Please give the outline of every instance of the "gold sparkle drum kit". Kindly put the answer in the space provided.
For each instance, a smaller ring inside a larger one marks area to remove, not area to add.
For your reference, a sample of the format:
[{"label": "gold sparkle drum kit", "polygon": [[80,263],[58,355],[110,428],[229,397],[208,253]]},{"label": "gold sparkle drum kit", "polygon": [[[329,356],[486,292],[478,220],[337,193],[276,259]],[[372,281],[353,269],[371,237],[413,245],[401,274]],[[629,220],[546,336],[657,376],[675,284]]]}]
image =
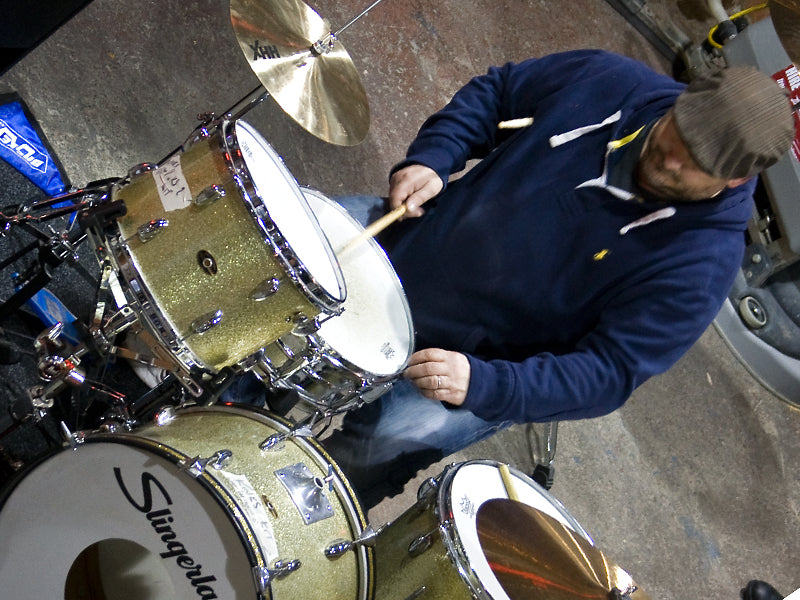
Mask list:
[{"label": "gold sparkle drum kit", "polygon": [[[300,187],[272,146],[242,116],[269,95],[306,130],[331,144],[357,145],[367,134],[370,113],[358,74],[337,36],[381,0],[336,31],[300,0],[231,0],[231,20],[241,48],[262,85],[222,116],[209,115],[177,150],[158,163],[135,166],[125,177],[106,180],[28,208],[5,226],[49,219],[73,213],[81,232],[52,239],[53,255],[68,255],[72,244],[88,238],[101,269],[96,303],[84,344],[64,340],[60,323],[35,340],[43,384],[31,392],[34,417],[45,415],[60,392],[85,383],[81,361],[93,352],[163,374],[148,393],[131,403],[120,397],[92,427],[70,431],[62,420],[64,448],[28,466],[0,495],[0,582],[7,597],[119,600],[326,598],[332,600],[646,598],[628,576],[596,549],[590,537],[555,498],[521,472],[487,459],[452,465],[422,485],[416,502],[395,521],[376,530],[369,523],[347,478],[316,440],[314,425],[380,397],[401,374],[414,348],[413,324],[402,286],[381,246],[341,206],[317,190]],[[252,372],[271,394],[292,394],[303,420],[290,420],[266,410],[217,402],[233,380]]]}]

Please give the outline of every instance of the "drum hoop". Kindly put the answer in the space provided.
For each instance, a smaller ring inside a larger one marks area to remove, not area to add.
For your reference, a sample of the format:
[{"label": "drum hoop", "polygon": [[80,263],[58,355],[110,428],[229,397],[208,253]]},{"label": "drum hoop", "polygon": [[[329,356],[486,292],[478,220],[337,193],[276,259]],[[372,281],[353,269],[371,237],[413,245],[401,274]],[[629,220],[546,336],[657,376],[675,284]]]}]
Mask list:
[{"label": "drum hoop", "polygon": [[[325,248],[330,261],[335,267],[335,272],[339,288],[342,292],[342,298],[336,298],[319,284],[282,235],[278,226],[270,216],[267,208],[257,191],[241,151],[235,128],[236,120],[225,120],[219,125],[220,139],[220,149],[225,153],[230,173],[243,198],[246,207],[264,240],[293,281],[311,302],[327,314],[338,315],[343,311],[342,304],[346,295],[346,285],[338,262],[329,244]],[[302,205],[306,200],[294,178],[285,166],[282,159],[268,143],[264,140],[278,162],[285,176],[297,185],[297,196]],[[311,213],[312,221],[318,234],[327,240],[327,238]],[[247,121],[240,121],[248,126]]]},{"label": "drum hoop", "polygon": [[[478,464],[497,466],[499,462],[486,459],[477,459],[449,465],[442,474],[437,493],[437,498],[439,529],[442,540],[452,563],[472,593],[480,600],[493,600],[485,590],[477,574],[469,565],[469,561],[455,525],[453,506],[449,493],[453,480],[460,469],[466,466]],[[510,473],[528,483],[560,512],[570,517],[570,525],[576,527],[576,532],[594,546],[594,541],[578,522],[571,516],[562,503],[524,473],[512,466],[508,466]]]},{"label": "drum hoop", "polygon": [[[260,547],[257,543],[255,534],[246,516],[229,492],[217,482],[215,478],[202,471],[198,476],[191,477],[208,491],[222,508],[246,548],[251,567],[256,568],[266,568],[265,558]],[[182,460],[192,458],[187,455],[167,445],[152,441],[132,433],[123,433],[115,434],[97,433],[84,439],[84,443],[114,443],[131,446],[150,451],[177,464]]]},{"label": "drum hoop", "polygon": [[[386,267],[393,287],[400,299],[406,316],[407,330],[409,343],[406,349],[406,357],[397,372],[404,370],[413,351],[415,343],[415,336],[412,318],[409,304],[401,282],[382,246],[372,236],[367,241]],[[317,331],[313,336],[315,340],[319,341],[319,345],[322,349],[322,356],[335,367],[343,367],[357,376],[372,383],[384,383],[395,378],[396,374],[383,376],[368,371],[353,363],[342,355],[326,341]],[[352,221],[358,223],[344,207],[316,190],[306,187],[300,187],[302,193],[310,193],[317,196],[338,212]]]},{"label": "drum hoop", "polygon": [[[174,359],[176,370],[184,374],[179,377],[182,383],[195,396],[202,395],[202,388],[197,385],[191,377],[189,371],[194,367],[207,372],[217,372],[211,368],[185,344],[175,325],[166,314],[159,310],[159,304],[141,275],[142,271],[141,266],[127,244],[122,239],[118,230],[114,236],[103,235],[107,251],[99,250],[104,258],[108,259],[113,269],[123,277],[126,283],[123,292],[130,305],[134,307],[138,314],[143,315],[145,319],[138,319],[141,324],[151,332]],[[120,260],[121,255],[126,260]],[[184,369],[185,364],[189,370]]]},{"label": "drum hoop", "polygon": [[[293,437],[293,441],[305,449],[308,455],[322,467],[332,466],[335,477],[333,483],[345,508],[346,518],[354,532],[354,536],[358,537],[368,525],[366,515],[356,500],[356,494],[349,481],[336,463],[315,438]],[[194,406],[177,409],[177,415],[186,414],[216,412],[250,418],[275,428],[279,433],[288,433],[293,430],[293,422],[258,407],[242,407],[227,405],[216,405],[212,406]],[[375,582],[372,575],[375,569],[373,549],[361,544],[356,550],[358,554],[359,578],[361,588],[365,593],[363,600],[371,600],[374,595]],[[182,458],[187,456],[167,446],[152,441],[149,443]],[[146,440],[138,435],[137,440]],[[215,480],[204,474],[217,485]],[[134,436],[135,434],[119,434]],[[230,493],[226,495],[230,501]]]}]

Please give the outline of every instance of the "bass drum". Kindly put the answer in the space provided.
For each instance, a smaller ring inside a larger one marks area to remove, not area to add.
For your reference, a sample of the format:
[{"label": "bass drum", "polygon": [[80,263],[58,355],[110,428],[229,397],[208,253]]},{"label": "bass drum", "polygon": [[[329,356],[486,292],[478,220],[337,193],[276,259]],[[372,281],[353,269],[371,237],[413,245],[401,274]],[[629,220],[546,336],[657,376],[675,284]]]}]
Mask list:
[{"label": "bass drum", "polygon": [[8,490],[0,505],[0,536],[7,551],[0,554],[0,576],[4,597],[121,600],[152,600],[212,598],[248,599],[316,597],[365,600],[371,599],[372,554],[363,546],[332,561],[323,554],[326,547],[336,540],[354,540],[365,527],[365,518],[346,479],[314,440],[291,437],[267,452],[259,447],[268,437],[289,432],[287,424],[261,411],[231,407],[183,409],[162,425],[150,425],[130,434],[91,434],[74,450],[64,450],[35,465]]},{"label": "bass drum", "polygon": [[[486,460],[475,460],[449,466],[439,476],[424,483],[419,492],[418,502],[394,521],[379,530],[375,546],[376,566],[376,598],[388,600],[402,600],[419,597],[440,600],[509,600],[509,596],[494,573],[484,551],[479,533],[479,512],[489,501],[508,498],[498,462]],[[561,523],[593,545],[589,535],[553,496],[520,471],[509,467],[512,481],[520,502],[534,508]],[[513,597],[536,597],[529,588],[529,594]]]}]

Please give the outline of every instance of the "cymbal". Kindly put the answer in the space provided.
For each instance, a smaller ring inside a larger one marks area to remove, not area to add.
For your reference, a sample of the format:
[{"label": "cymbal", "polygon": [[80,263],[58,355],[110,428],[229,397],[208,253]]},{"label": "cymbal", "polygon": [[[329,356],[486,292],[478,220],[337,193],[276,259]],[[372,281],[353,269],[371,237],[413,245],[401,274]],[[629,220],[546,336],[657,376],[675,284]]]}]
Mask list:
[{"label": "cymbal", "polygon": [[611,561],[588,541],[559,521],[528,505],[504,498],[488,500],[479,508],[477,516],[477,531],[481,547],[494,574],[511,600],[608,600],[621,597],[633,600],[649,600],[648,596],[637,586],[628,573]]},{"label": "cymbal", "polygon": [[774,27],[783,46],[792,61],[795,65],[800,66],[800,0],[770,0],[768,5]]},{"label": "cymbal", "polygon": [[314,10],[299,0],[231,0],[230,8],[232,25],[241,49],[254,73],[265,88],[287,114],[310,133],[330,143],[347,146],[359,144],[366,136],[370,123],[368,101],[358,73],[349,55],[339,40],[335,38],[320,51],[312,51],[312,46],[332,33],[330,27]]}]

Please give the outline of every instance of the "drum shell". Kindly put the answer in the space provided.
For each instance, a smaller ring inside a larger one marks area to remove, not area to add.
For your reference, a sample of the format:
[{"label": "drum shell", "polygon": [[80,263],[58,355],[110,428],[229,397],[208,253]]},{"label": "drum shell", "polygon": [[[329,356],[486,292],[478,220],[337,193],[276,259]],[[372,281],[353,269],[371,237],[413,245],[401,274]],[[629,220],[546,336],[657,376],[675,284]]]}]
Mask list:
[{"label": "drum shell", "polygon": [[[224,447],[233,451],[233,461],[222,470],[246,478],[262,503],[267,498],[274,510],[271,519],[279,557],[284,560],[299,559],[303,566],[283,579],[275,579],[266,595],[274,599],[300,597],[309,589],[319,590],[325,598],[368,600],[371,596],[372,552],[362,548],[332,561],[325,557],[322,550],[335,539],[356,537],[365,525],[365,518],[345,478],[314,440],[292,438],[274,451],[262,452],[257,447],[266,435],[288,432],[288,424],[260,410],[218,407],[181,410],[176,420],[163,427],[149,426],[134,434],[91,434],[79,449],[63,451],[35,466],[10,489],[0,504],[0,537],[14,545],[14,552],[0,559],[0,570],[5,592],[20,592],[10,597],[61,597],[72,558],[91,544],[111,539],[132,540],[156,555],[165,548],[154,538],[144,514],[131,507],[120,492],[122,479],[136,502],[143,504],[148,497],[162,500],[168,496],[156,484],[140,485],[135,466],[156,477],[174,502],[161,508],[160,524],[184,525],[180,538],[204,566],[206,576],[215,576],[219,586],[229,582],[237,590],[228,597],[257,598],[257,588],[250,568],[271,567],[274,558],[244,502],[224,475],[210,467],[195,479],[180,465],[181,460],[211,455]],[[307,525],[272,471],[302,461],[318,477],[327,477],[329,465],[333,470],[335,491],[328,493],[335,515]],[[199,501],[200,508],[177,501],[183,489]],[[45,572],[34,575],[43,565],[29,560],[32,555],[44,560]],[[54,486],[54,496],[35,492]],[[198,597],[190,587],[180,598]],[[111,466],[122,469],[115,482]],[[173,575],[176,589],[184,578]],[[163,600],[159,597],[142,596],[140,600]],[[73,490],[62,484],[72,480]],[[154,511],[147,516],[155,524]]]},{"label": "drum shell", "polygon": [[383,249],[374,238],[364,240],[358,247],[343,249],[365,229],[343,207],[316,190],[302,187],[304,195],[335,250],[347,283],[347,294],[342,314],[323,321],[319,330],[305,336],[288,334],[264,349],[259,367],[271,386],[297,392],[301,408],[325,412],[342,412],[372,401],[387,391],[405,367],[414,348],[414,331],[410,310],[400,281]]},{"label": "drum shell", "polygon": [[[388,600],[406,600],[423,587],[427,590],[423,596],[438,599],[471,600],[475,597],[465,583],[455,563],[448,554],[439,527],[439,520],[432,506],[413,506],[379,533],[375,548],[376,554],[375,576],[376,580],[376,598],[384,598]],[[430,536],[431,545],[421,556],[412,556],[408,548],[422,536]]]},{"label": "drum shell", "polygon": [[[475,514],[483,500],[499,497],[506,497],[497,462],[489,460],[474,460],[448,466],[438,477],[422,485],[416,504],[379,531],[375,546],[375,564],[376,598],[391,600],[406,600],[425,587],[425,593],[421,597],[438,600],[453,599],[468,599],[500,600],[508,597],[501,591],[492,595],[489,591],[500,586],[485,563],[481,568],[471,564],[467,544],[477,544],[477,534],[473,529],[474,539],[470,542],[466,529],[459,529],[457,512]],[[523,473],[511,467],[510,472],[522,502],[550,514],[591,543],[590,536],[556,499]],[[478,475],[485,477],[487,471],[491,471],[492,480],[482,479],[474,481],[474,495],[461,494],[466,484],[473,483],[472,478]]]},{"label": "drum shell", "polygon": [[[118,219],[119,239],[109,244],[129,289],[143,288],[147,297],[133,299],[150,308],[149,322],[166,346],[173,348],[178,344],[188,346],[202,367],[213,370],[234,364],[291,330],[293,316],[300,313],[312,318],[320,312],[291,281],[272,250],[265,242],[245,204],[223,155],[219,133],[194,144],[180,155],[180,163],[193,198],[213,185],[223,189],[225,196],[206,206],[189,205],[177,210],[165,211],[159,196],[155,176],[148,171],[114,188],[112,198],[126,202],[127,214]],[[192,321],[217,310],[223,310],[223,319],[217,326],[201,335],[192,335]],[[147,242],[142,242],[137,235],[138,226],[158,218],[168,219],[169,225]],[[250,297],[260,282],[274,278],[284,282],[273,296],[262,303]],[[200,253],[208,253],[216,261],[216,273],[205,271],[198,259]]]}]

